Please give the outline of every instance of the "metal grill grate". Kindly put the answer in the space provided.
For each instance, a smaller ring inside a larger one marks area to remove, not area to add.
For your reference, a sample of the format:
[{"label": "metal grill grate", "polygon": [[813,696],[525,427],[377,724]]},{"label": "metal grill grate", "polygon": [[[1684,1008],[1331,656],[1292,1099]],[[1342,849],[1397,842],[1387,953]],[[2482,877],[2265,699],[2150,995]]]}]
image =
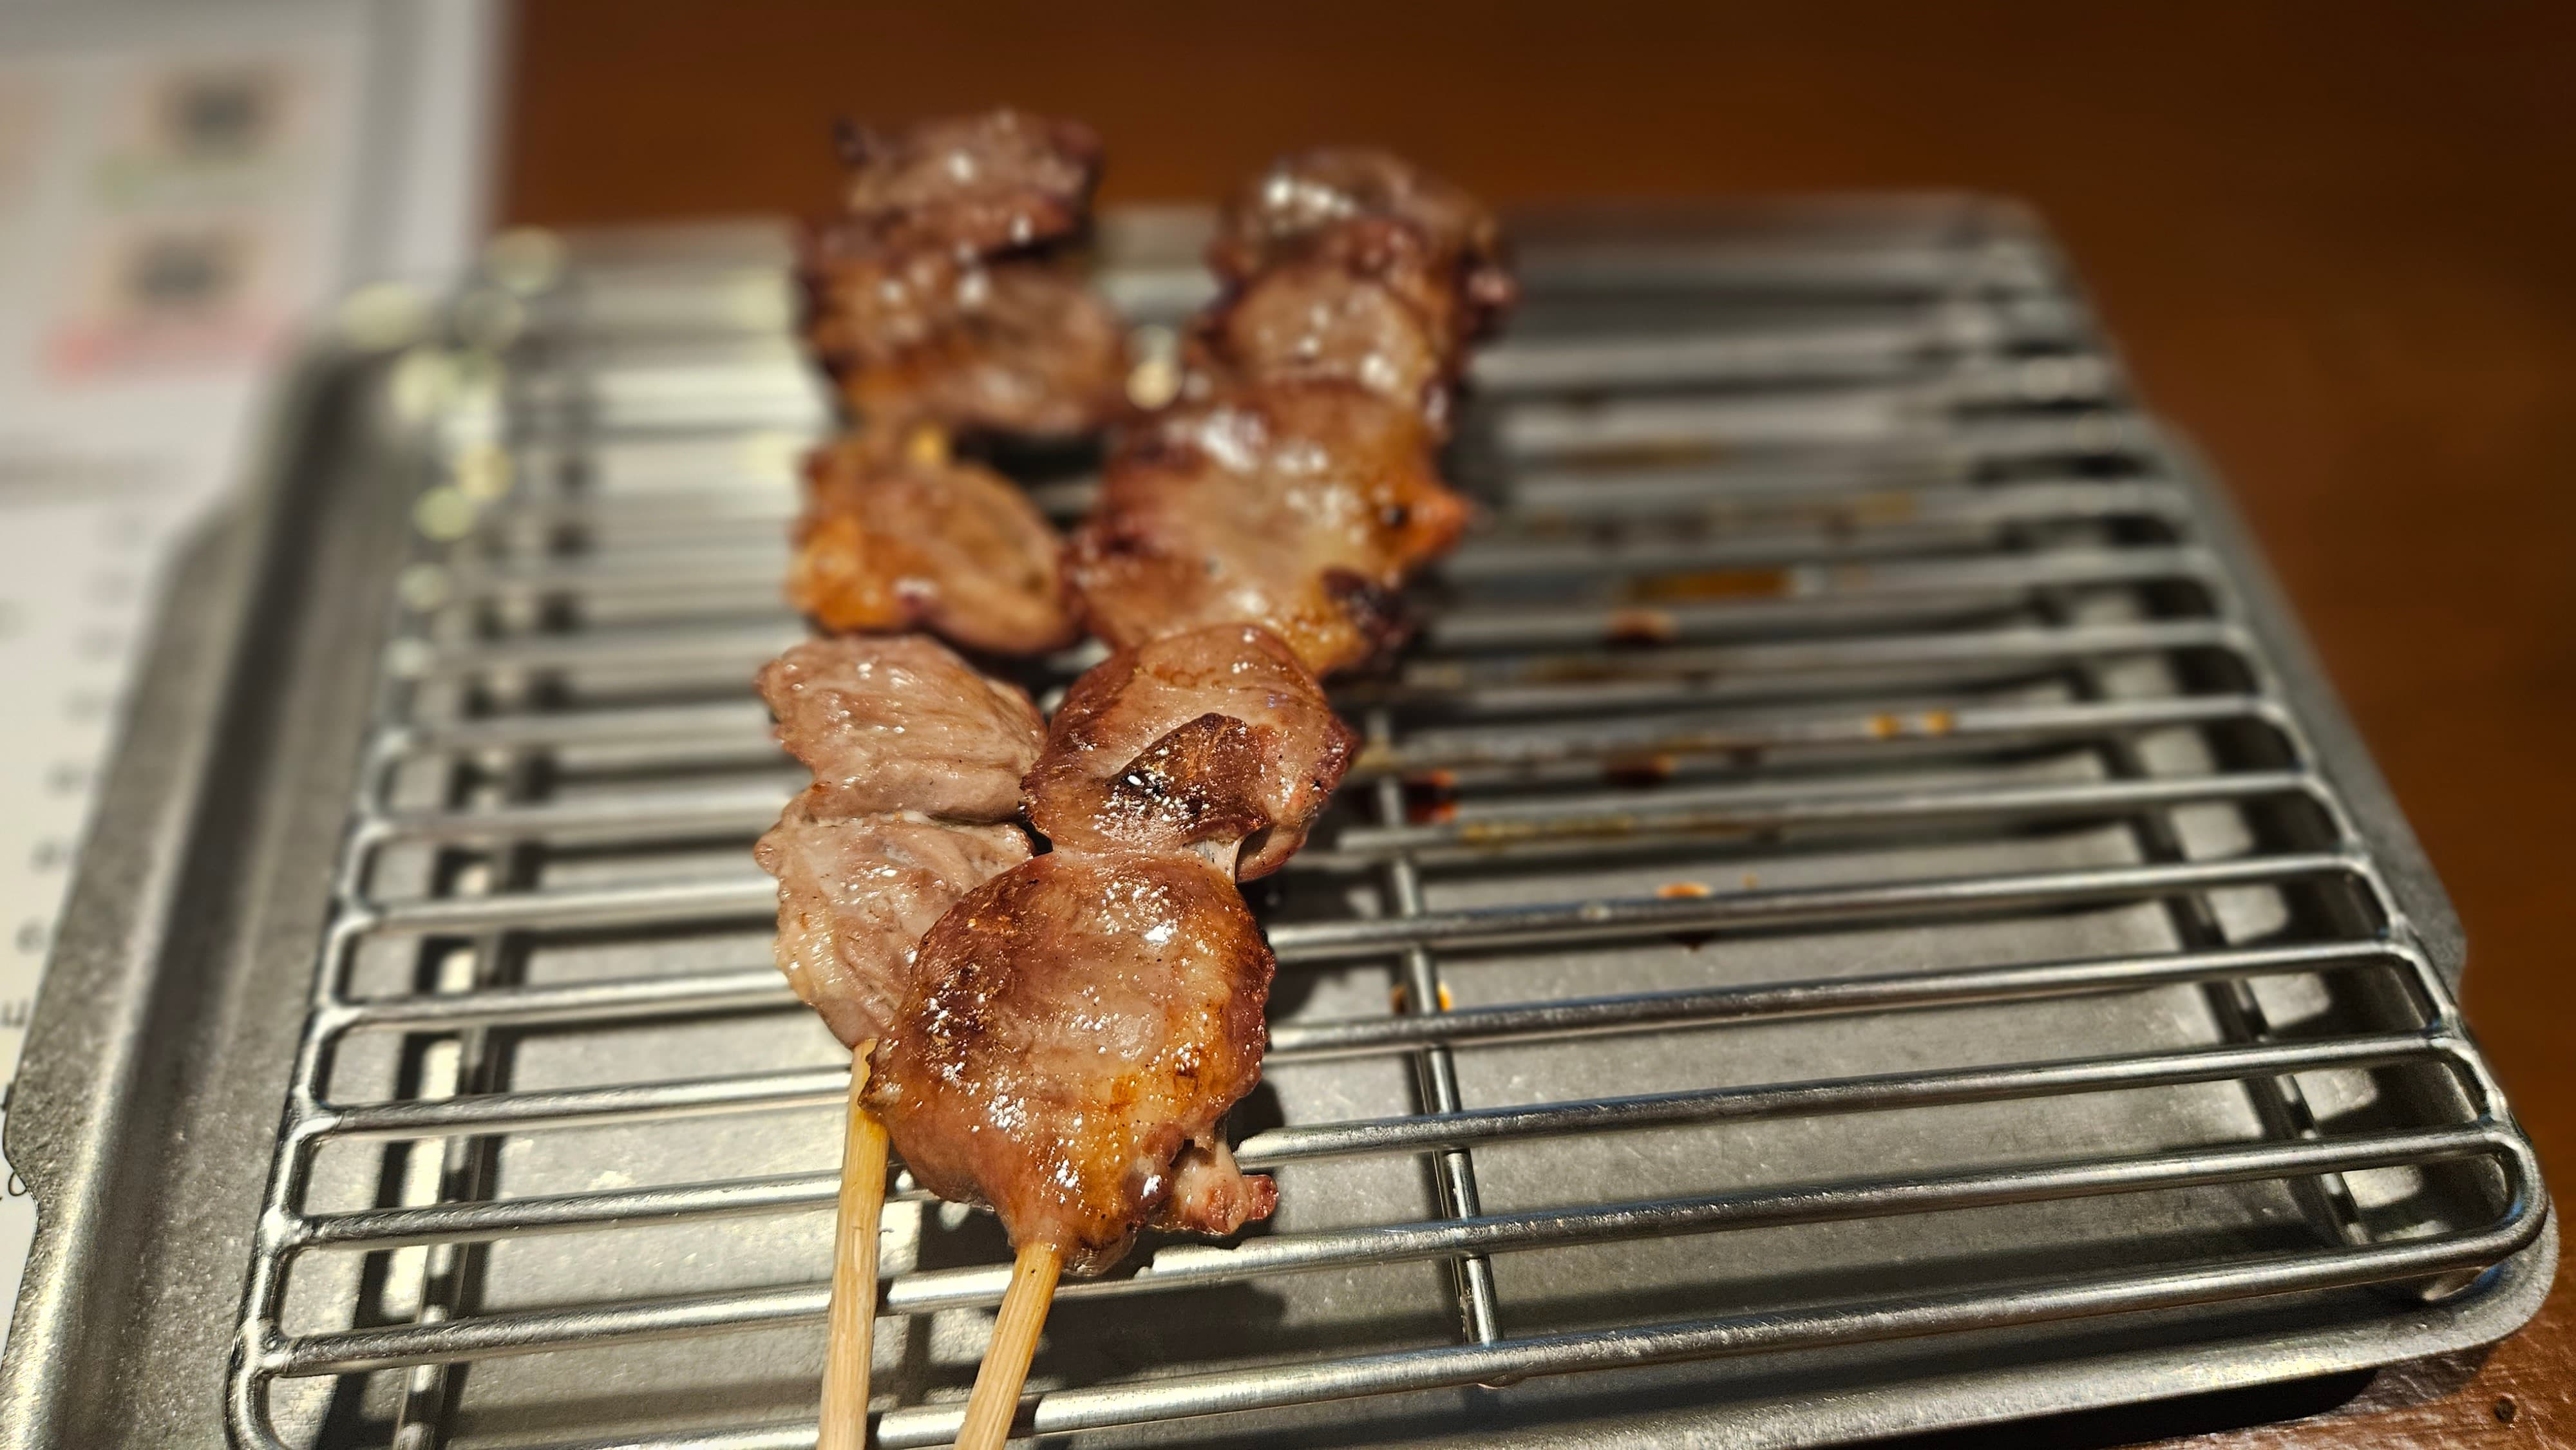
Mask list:
[{"label": "metal grill grate", "polygon": [[[2138,415],[2041,241],[1996,209],[1945,203],[1757,212],[1676,231],[1534,235],[1526,316],[1487,357],[1457,468],[1489,521],[1424,590],[1427,627],[1397,669],[1344,692],[1368,747],[1313,845],[1257,900],[1282,963],[1267,1086],[1238,1114],[1242,1161],[1280,1174],[1278,1219],[1235,1244],[1150,1243],[1127,1273],[1066,1285],[1033,1378],[1036,1428],[1095,1440],[1480,1438],[1645,1443],[1654,1426],[1730,1420],[1741,1443],[1813,1439],[2156,1393],[2136,1356],[2179,1348],[2216,1384],[2290,1372],[2264,1348],[2457,1300],[2544,1227],[2532,1156],[2282,688],[2189,474]],[[785,1446],[810,1443],[844,1070],[766,961],[772,890],[744,850],[795,786],[746,679],[800,629],[776,601],[796,452],[823,416],[784,336],[774,263],[576,254],[521,301],[532,321],[496,371],[453,357],[408,368],[443,397],[415,554],[284,1126],[249,1289],[230,1415],[245,1444]],[[881,1444],[936,1445],[952,1431],[1009,1258],[993,1226],[896,1184],[886,1221]],[[1754,1418],[1752,1407],[1969,1383],[2000,1365],[2057,1390],[1898,1417]],[[1147,238],[1108,280],[1136,316],[1177,316],[1195,283]],[[1077,513],[1087,487],[1030,460],[1041,501]]]}]

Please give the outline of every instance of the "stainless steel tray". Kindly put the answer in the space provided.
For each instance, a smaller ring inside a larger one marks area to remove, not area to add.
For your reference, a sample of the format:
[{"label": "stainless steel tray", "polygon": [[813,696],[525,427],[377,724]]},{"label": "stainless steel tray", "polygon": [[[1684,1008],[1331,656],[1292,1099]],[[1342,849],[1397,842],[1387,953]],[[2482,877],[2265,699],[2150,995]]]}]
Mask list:
[{"label": "stainless steel tray", "polygon": [[[2043,236],[2008,207],[1935,196],[1525,223],[1529,309],[1488,357],[1455,463],[1489,524],[1423,591],[1424,635],[1397,669],[1344,692],[1371,746],[1314,846],[1260,903],[1283,960],[1267,1086],[1237,1116],[1243,1154],[1280,1172],[1278,1219],[1233,1245],[1163,1244],[1061,1297],[1033,1378],[1035,1427],[1082,1444],[1813,1444],[2321,1374],[2491,1342],[2536,1309],[2555,1257],[2538,1170],[2453,1006],[2461,943],[2446,904],[2217,492],[2142,414]],[[791,784],[745,679],[797,627],[775,600],[795,452],[824,413],[787,340],[777,235],[755,228],[509,242],[421,336],[378,296],[290,390],[266,487],[186,561],[64,926],[8,1126],[45,1220],[0,1381],[0,1444],[772,1446],[810,1444],[841,1067],[765,963],[769,890],[743,851]],[[990,1220],[898,1193],[887,1218],[882,1444],[941,1443],[973,1371],[1005,1255]],[[1189,214],[1122,214],[1104,228],[1105,281],[1157,347],[1199,294]],[[1011,459],[1050,508],[1082,506],[1079,459]]]}]

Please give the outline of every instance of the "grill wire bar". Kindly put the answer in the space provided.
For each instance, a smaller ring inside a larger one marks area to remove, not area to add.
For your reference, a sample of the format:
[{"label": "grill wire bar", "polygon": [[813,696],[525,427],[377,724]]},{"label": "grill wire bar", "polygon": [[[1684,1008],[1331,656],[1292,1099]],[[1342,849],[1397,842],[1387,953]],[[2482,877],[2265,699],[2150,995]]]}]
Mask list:
[{"label": "grill wire bar", "polygon": [[[1464,1333],[1475,1344],[1494,1344],[1502,1335],[1490,1261],[1478,1253],[1453,1261]],[[1398,1007],[1405,1015],[1425,1019],[1449,1010],[1448,994],[1429,947],[1418,943],[1403,947]],[[1434,1038],[1419,1050],[1420,1105],[1424,1119],[1457,1116],[1464,1108],[1450,1045]],[[1440,1210],[1445,1218],[1462,1220],[1480,1217],[1480,1197],[1469,1150],[1460,1144],[1442,1149],[1435,1168]],[[1385,862],[1386,888],[1398,913],[1409,919],[1425,913],[1417,868],[1411,857],[1399,851]],[[1375,803],[1381,820],[1391,829],[1404,821],[1403,790],[1392,778],[1380,778],[1375,784]],[[1385,712],[1373,712],[1370,734],[1382,739],[1389,735]]]},{"label": "grill wire bar", "polygon": [[[1526,313],[1488,354],[1455,468],[1487,518],[1426,589],[1406,658],[1341,695],[1367,742],[1333,813],[1256,902],[1281,962],[1266,1086],[1238,1114],[1238,1158],[1282,1178],[1279,1220],[1232,1243],[1149,1242],[1119,1274],[1063,1285],[1025,1429],[1106,1445],[1200,1416],[1231,1440],[1273,1424],[1385,1434],[1385,1412],[1564,1427],[1571,1443],[1626,1443],[1591,1379],[1727,1412],[1733,1364],[1808,1363],[1818,1393],[1905,1382],[1887,1348],[1973,1334],[1991,1355],[2056,1365],[2078,1320],[2154,1325],[2224,1366],[2259,1311],[2351,1323],[2453,1301],[2544,1233],[2548,1206],[2531,1150],[2300,717],[2181,461],[2142,415],[2043,239],[2001,208],[1947,203],[1718,222],[1662,239],[1532,238]],[[630,243],[522,284],[523,331],[497,354],[429,349],[404,365],[432,382],[419,535],[387,570],[401,597],[245,1296],[226,1417],[244,1447],[550,1445],[745,1450],[810,1444],[845,1064],[765,960],[773,891],[746,851],[796,785],[747,682],[801,628],[777,599],[798,452],[825,417],[788,337],[777,253],[638,259]],[[931,1201],[898,1171],[887,1203],[878,1444],[945,1444],[1009,1264],[988,1220]],[[1153,327],[1195,305],[1193,247],[1110,247],[1104,286]],[[1070,518],[1091,496],[1079,461],[1021,460],[1040,505]],[[1076,652],[1034,671],[1041,691],[1088,662]]]}]

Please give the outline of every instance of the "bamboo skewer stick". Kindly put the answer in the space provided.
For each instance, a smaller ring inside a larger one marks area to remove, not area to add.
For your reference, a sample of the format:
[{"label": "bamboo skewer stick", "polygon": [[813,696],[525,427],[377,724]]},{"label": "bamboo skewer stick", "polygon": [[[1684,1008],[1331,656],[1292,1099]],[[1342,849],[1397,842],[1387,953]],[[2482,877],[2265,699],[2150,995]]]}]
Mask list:
[{"label": "bamboo skewer stick", "polygon": [[824,1373],[818,1450],[863,1450],[866,1440],[874,1321],[877,1304],[878,1242],[888,1163],[888,1134],[882,1122],[861,1103],[875,1039],[868,1039],[853,1051],[834,1245],[834,1262],[827,1316],[828,1346]]},{"label": "bamboo skewer stick", "polygon": [[956,1443],[958,1450],[1001,1450],[1009,1437],[1018,1409],[1020,1394],[1047,1315],[1062,1266],[1062,1252],[1053,1245],[1033,1243],[1020,1248],[989,1345],[971,1393]]}]

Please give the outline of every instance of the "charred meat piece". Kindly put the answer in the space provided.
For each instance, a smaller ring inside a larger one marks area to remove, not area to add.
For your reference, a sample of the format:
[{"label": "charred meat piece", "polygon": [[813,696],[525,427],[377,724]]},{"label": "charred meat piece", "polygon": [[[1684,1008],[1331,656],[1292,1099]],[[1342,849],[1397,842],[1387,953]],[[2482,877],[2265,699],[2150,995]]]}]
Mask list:
[{"label": "charred meat piece", "polygon": [[1365,662],[1400,642],[1403,632],[1395,593],[1410,569],[1448,549],[1468,522],[1469,506],[1437,477],[1430,433],[1418,413],[1346,384],[1298,383],[1247,387],[1171,409],[1128,436],[1108,466],[1099,505],[1069,544],[1068,565],[1089,627],[1118,649],[1215,623],[1256,623],[1277,635],[1319,676]]},{"label": "charred meat piece", "polygon": [[1069,1272],[1094,1275],[1115,1263],[1146,1223],[1219,1234],[1267,1213],[1276,1198],[1268,1181],[1236,1172],[1218,1134],[1225,1112],[1255,1085],[1266,1040],[1263,1012],[1275,961],[1230,881],[1195,858],[1053,854],[1033,858],[964,897],[921,943],[916,992],[874,1055],[866,1100],[885,1120],[895,1148],[921,1183],[943,1198],[990,1203],[1017,1245],[1043,1242],[1061,1249]]},{"label": "charred meat piece", "polygon": [[1101,169],[1102,149],[1097,136],[1082,123],[1001,109],[979,114],[933,118],[887,133],[844,122],[838,135],[840,158],[847,172],[845,204],[851,222],[888,244],[978,255],[1021,248],[1065,237],[1082,229]]},{"label": "charred meat piece", "polygon": [[1038,437],[1069,437],[1097,430],[1122,409],[1127,368],[1124,331],[1107,304],[1068,271],[1033,261],[990,266],[920,253],[884,253],[817,243],[809,276],[808,342],[851,408],[871,426],[887,432],[912,422],[931,422],[959,432],[996,432]]},{"label": "charred meat piece", "polygon": [[808,805],[816,816],[843,817],[906,811],[962,822],[1005,822],[1016,815],[1020,779],[1035,760],[1045,737],[1042,719],[1023,691],[980,674],[947,648],[925,636],[843,636],[797,643],[761,670],[757,685],[778,721],[777,738],[816,777]]},{"label": "charred meat piece", "polygon": [[1334,712],[1314,678],[1280,639],[1256,625],[1220,625],[1166,637],[1116,653],[1075,681],[1053,719],[1045,748],[1024,783],[1026,814],[1060,851],[1169,853],[1197,848],[1247,881],[1274,871],[1297,850],[1350,763],[1358,737]]},{"label": "charred meat piece", "polygon": [[1460,300],[1419,229],[1399,219],[1365,216],[1328,224],[1314,234],[1312,242],[1242,281],[1200,317],[1191,334],[1187,356],[1192,376],[1254,382],[1325,380],[1349,383],[1421,412],[1436,433],[1446,433],[1451,387],[1465,358]]},{"label": "charred meat piece", "polygon": [[1246,185],[1223,209],[1208,262],[1221,278],[1241,282],[1295,254],[1332,224],[1357,216],[1401,219],[1419,231],[1465,306],[1460,322],[1475,336],[1487,332],[1517,300],[1517,288],[1505,264],[1499,224],[1492,213],[1467,192],[1386,151],[1363,147],[1325,147],[1282,157]]},{"label": "charred meat piece", "polygon": [[810,791],[795,798],[754,849],[757,863],[781,882],[776,959],[796,992],[848,1047],[885,1034],[908,994],[919,940],[956,900],[995,876],[1031,858],[1028,839],[1016,824],[962,825],[934,821],[912,812],[841,819],[817,816]]},{"label": "charred meat piece", "polygon": [[1068,644],[1078,632],[1060,567],[1061,540],[1017,486],[981,466],[870,442],[853,435],[817,451],[807,460],[808,506],[796,529],[787,589],[789,601],[828,630],[882,632],[925,628],[968,648],[1003,654],[1034,654]]}]

